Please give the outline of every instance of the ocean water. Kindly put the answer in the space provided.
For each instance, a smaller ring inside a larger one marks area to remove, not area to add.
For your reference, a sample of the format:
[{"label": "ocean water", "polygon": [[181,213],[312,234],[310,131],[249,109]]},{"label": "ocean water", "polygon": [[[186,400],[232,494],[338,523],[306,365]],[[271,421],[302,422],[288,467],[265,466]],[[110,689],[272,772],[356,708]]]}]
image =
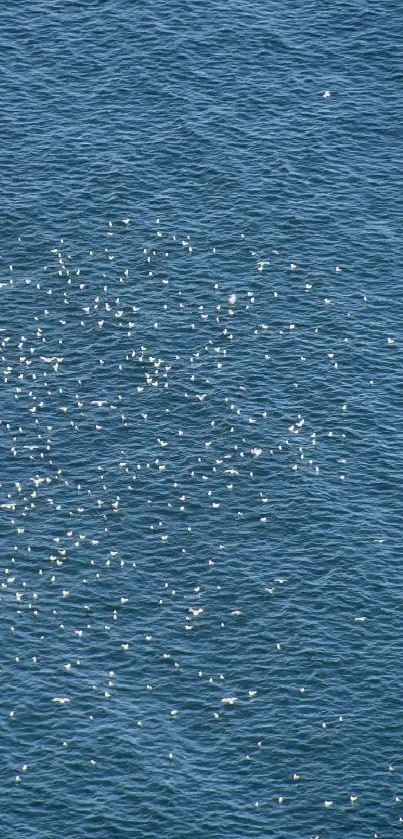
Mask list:
[{"label": "ocean water", "polygon": [[158,839],[368,839],[400,837],[403,817],[402,532],[402,263],[402,9],[397,2],[338,0],[331,4],[304,2],[99,0],[4,3],[0,9],[1,76],[0,413],[1,670],[0,756],[0,820],[4,839]]}]

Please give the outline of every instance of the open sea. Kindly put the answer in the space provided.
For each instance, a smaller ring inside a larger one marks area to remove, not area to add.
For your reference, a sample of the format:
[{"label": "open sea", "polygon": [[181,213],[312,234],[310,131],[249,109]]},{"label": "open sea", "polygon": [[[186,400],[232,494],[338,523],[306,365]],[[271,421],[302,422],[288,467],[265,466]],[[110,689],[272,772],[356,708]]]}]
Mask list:
[{"label": "open sea", "polygon": [[293,0],[80,0],[22,0],[0,5],[0,628],[0,826],[3,839],[393,839],[403,832],[403,110],[402,5],[396,0]]}]

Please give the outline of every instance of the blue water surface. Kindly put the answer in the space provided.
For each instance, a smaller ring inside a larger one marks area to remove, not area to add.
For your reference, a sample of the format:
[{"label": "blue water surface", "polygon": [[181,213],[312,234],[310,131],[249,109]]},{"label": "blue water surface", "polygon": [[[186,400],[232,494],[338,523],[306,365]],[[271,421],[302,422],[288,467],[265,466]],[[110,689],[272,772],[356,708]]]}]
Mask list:
[{"label": "blue water surface", "polygon": [[402,536],[402,227],[403,223],[401,5],[371,0],[290,3],[245,1],[42,0],[1,5],[0,14],[1,77],[0,410],[1,671],[0,784],[2,835],[11,839],[124,839],[340,839],[392,839],[401,835],[403,815]]}]

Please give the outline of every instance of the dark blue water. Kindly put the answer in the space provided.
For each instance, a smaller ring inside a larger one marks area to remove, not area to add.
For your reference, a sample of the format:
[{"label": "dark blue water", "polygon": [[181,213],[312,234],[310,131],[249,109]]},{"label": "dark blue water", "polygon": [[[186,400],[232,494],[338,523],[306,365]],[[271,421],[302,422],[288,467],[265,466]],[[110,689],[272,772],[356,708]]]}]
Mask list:
[{"label": "dark blue water", "polygon": [[1,666],[0,775],[4,837],[259,839],[398,838],[403,817],[402,534],[402,187],[402,12],[399,4],[338,0],[334,3],[185,2],[40,0],[0,8],[1,71],[0,414]]}]

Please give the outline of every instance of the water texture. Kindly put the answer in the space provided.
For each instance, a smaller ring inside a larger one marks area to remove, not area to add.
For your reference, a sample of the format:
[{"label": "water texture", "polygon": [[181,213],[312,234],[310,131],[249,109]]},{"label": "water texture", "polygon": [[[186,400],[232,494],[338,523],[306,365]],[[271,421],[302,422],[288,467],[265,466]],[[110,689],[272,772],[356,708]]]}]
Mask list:
[{"label": "water texture", "polygon": [[5,839],[110,839],[264,839],[392,839],[401,835],[403,818],[402,535],[402,131],[401,5],[393,2],[216,2],[44,1],[3,5],[0,11],[1,76],[0,410],[0,613],[1,617],[0,820]]}]

